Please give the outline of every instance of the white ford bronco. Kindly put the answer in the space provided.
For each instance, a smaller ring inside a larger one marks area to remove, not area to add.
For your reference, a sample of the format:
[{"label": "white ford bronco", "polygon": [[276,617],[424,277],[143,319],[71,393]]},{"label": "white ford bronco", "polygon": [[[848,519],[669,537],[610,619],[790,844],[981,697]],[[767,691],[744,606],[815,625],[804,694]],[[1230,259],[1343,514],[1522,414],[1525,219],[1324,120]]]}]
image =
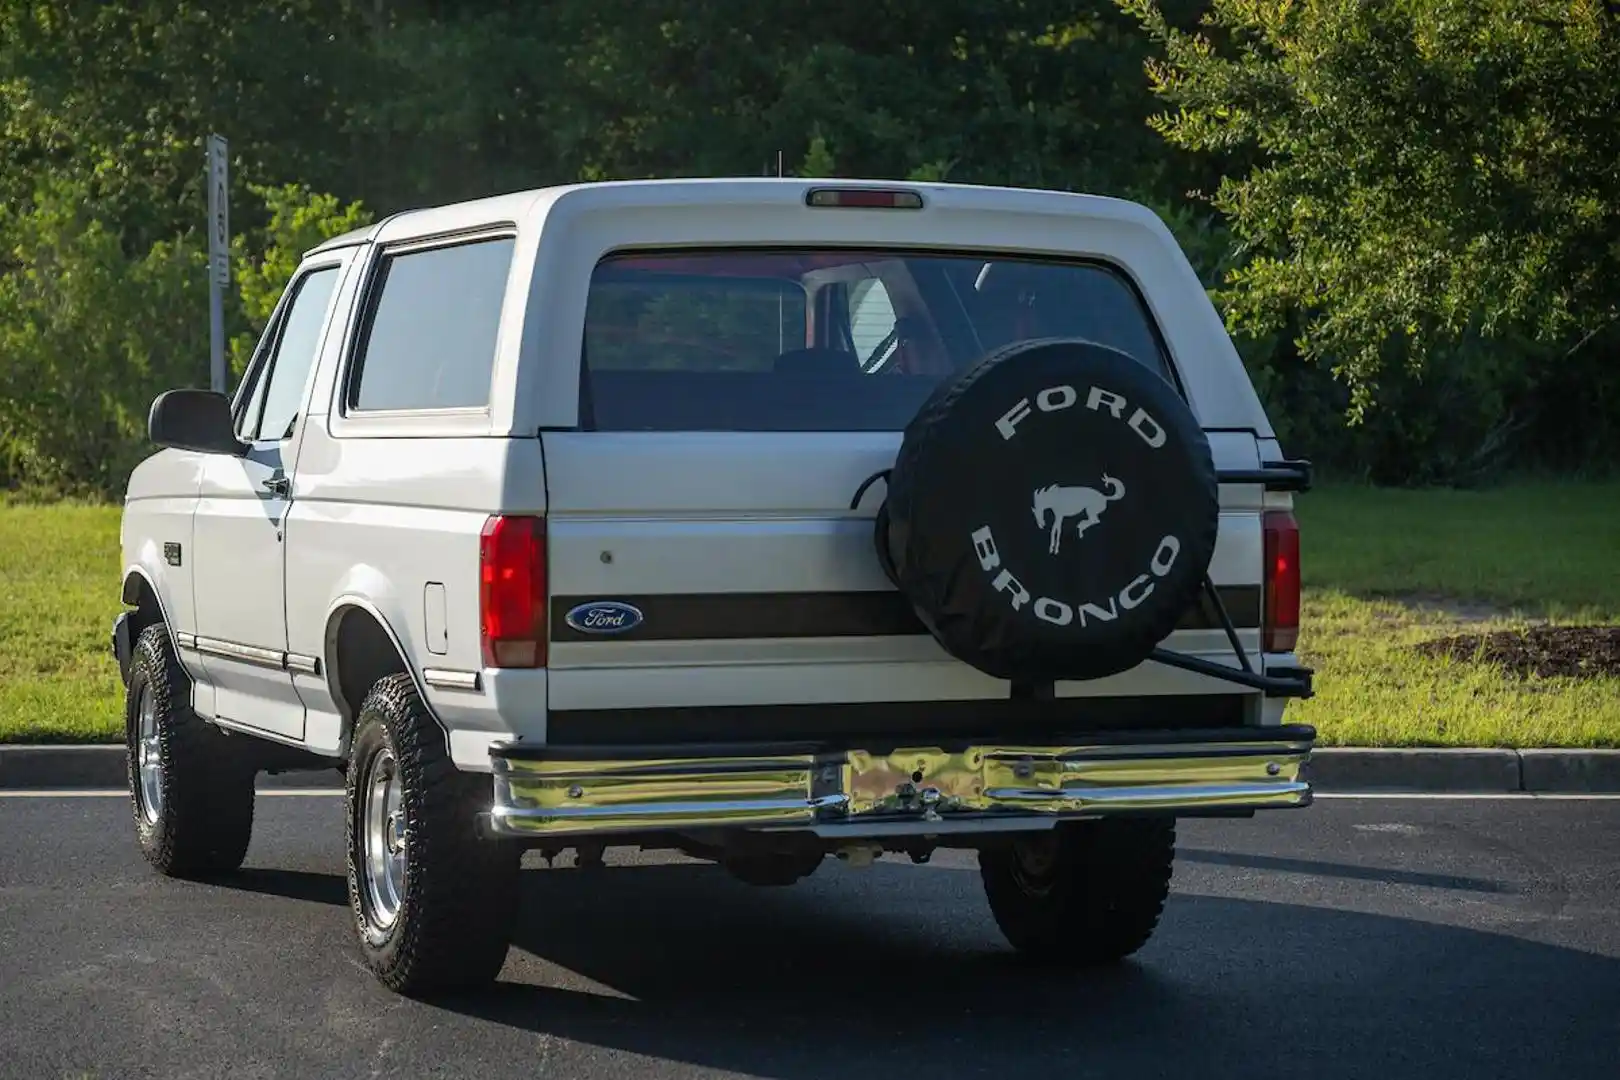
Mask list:
[{"label": "white ford bronco", "polygon": [[1071,965],[1112,962],[1142,947],[1158,922],[1171,877],[1176,819],[1308,805],[1311,728],[1282,723],[1287,700],[1310,695],[1310,672],[1294,658],[1299,608],[1298,536],[1290,500],[1309,485],[1309,463],[1285,458],[1216,310],[1163,222],[1131,202],[1061,193],[935,184],[721,178],[555,187],[400,214],[310,250],[293,277],[234,396],[174,389],[153,402],[148,428],[160,450],[133,470],[122,520],[123,602],[112,640],[127,690],[127,740],[134,823],[143,854],[163,874],[200,877],[235,870],[250,843],[257,773],[333,767],[346,773],[348,889],[360,951],[379,980],[406,995],[462,989],[495,979],[509,947],[524,849],[597,867],[607,844],[683,851],[757,884],[790,884],[834,856],[859,867],[888,852],[922,863],[939,847],[975,849],[990,911],[1014,948]]}]

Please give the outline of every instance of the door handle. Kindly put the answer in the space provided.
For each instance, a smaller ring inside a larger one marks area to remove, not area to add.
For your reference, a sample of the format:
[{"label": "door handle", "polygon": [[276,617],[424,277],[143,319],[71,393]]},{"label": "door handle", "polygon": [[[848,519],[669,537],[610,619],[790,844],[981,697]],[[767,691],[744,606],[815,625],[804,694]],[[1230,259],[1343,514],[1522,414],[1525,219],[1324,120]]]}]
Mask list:
[{"label": "door handle", "polygon": [[261,482],[263,487],[271,493],[286,498],[290,493],[290,479],[281,475],[277,475],[265,479]]}]

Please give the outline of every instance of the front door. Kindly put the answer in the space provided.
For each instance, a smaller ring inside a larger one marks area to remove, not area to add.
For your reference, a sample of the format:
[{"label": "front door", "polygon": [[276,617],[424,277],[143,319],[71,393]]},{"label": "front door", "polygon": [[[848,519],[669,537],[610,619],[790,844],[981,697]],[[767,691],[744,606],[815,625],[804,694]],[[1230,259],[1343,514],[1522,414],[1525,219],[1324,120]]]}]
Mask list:
[{"label": "front door", "polygon": [[252,447],[244,457],[210,456],[204,469],[194,529],[197,644],[209,682],[214,686],[216,714],[222,719],[298,741],[304,737],[305,712],[288,670],[283,530],[311,373],[328,323],[331,304],[343,268],[341,257],[329,265],[312,267],[291,283],[250,367],[238,405],[238,435]]}]

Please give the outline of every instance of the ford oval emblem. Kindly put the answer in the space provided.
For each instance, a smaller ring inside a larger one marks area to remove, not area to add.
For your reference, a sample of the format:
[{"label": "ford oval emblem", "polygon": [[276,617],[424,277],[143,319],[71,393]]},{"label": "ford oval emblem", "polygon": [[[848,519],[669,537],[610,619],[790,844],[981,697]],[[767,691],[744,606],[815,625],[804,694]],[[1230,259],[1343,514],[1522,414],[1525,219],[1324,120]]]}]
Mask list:
[{"label": "ford oval emblem", "polygon": [[582,633],[596,635],[609,635],[625,633],[639,626],[643,620],[643,613],[633,605],[617,601],[593,601],[576,606],[567,612],[565,619],[568,626]]}]

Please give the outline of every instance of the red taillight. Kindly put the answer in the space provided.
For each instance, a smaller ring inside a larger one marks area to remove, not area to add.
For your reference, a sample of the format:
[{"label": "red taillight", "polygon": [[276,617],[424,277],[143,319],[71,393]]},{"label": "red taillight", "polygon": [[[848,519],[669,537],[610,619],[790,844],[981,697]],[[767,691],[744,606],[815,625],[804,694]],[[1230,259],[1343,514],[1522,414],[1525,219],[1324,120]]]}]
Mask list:
[{"label": "red taillight", "polygon": [[1262,649],[1266,652],[1292,652],[1297,645],[1300,613],[1300,597],[1301,589],[1299,532],[1296,520],[1290,511],[1268,511],[1263,514],[1264,555],[1266,567],[1262,637]]},{"label": "red taillight", "polygon": [[483,661],[486,666],[500,668],[535,668],[546,666],[547,598],[545,521],[542,517],[498,516],[489,518],[482,531],[480,546],[480,612]]},{"label": "red taillight", "polygon": [[896,209],[922,209],[923,203],[921,195],[914,191],[886,189],[852,188],[817,188],[809,191],[806,197],[807,205],[814,207],[875,208]]}]

